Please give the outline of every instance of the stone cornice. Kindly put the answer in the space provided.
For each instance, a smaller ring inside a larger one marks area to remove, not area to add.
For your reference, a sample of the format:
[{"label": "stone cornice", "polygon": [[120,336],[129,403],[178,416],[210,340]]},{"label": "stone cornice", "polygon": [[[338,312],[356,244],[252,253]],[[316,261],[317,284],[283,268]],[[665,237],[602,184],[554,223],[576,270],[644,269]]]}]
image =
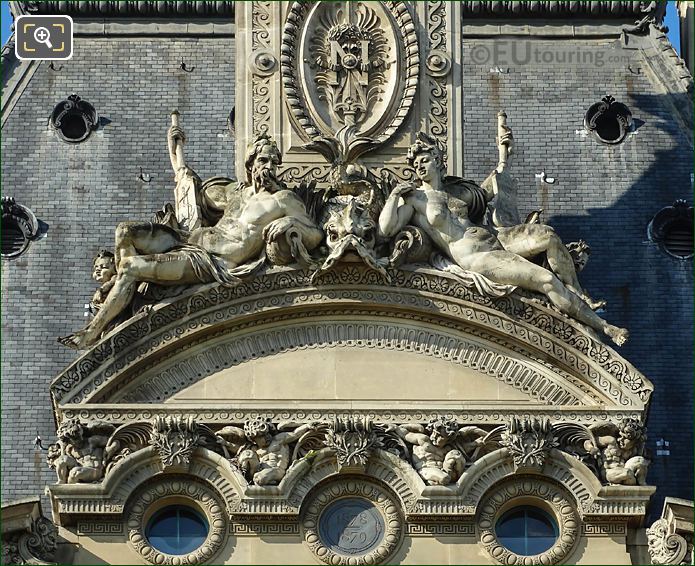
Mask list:
[{"label": "stone cornice", "polygon": [[196,1],[148,0],[143,1],[135,0],[114,0],[100,1],[96,0],[80,1],[41,1],[19,2],[22,9],[29,14],[66,14],[76,17],[131,17],[154,18],[170,17],[193,18],[229,18],[234,16],[234,8],[235,2],[231,0],[200,0]]},{"label": "stone cornice", "polygon": [[[185,2],[169,0],[161,0],[57,1],[44,1],[20,2],[21,8],[31,14],[63,13],[78,17],[140,17],[144,18],[179,17],[191,18],[195,17],[234,18],[235,4],[232,0],[201,0],[194,2]],[[483,1],[460,1],[463,16],[467,18],[574,18],[578,17],[608,19],[642,17],[656,10],[656,2],[635,2],[627,0],[601,0],[563,1],[559,0],[531,1]]]},{"label": "stone cornice", "polygon": [[551,0],[531,1],[527,0],[517,1],[508,1],[483,0],[481,1],[467,1],[461,2],[463,16],[469,18],[516,18],[520,17],[531,18],[557,17],[574,18],[578,17],[593,18],[616,18],[643,17],[657,10],[657,2],[635,2],[624,0],[591,0],[573,1]]}]

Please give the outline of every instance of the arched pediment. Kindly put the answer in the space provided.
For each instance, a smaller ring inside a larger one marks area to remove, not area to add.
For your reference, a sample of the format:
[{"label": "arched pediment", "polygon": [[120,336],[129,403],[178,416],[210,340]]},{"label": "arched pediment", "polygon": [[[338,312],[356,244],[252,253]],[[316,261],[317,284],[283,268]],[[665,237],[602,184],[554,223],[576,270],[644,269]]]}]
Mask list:
[{"label": "arched pediment", "polygon": [[[539,409],[546,406],[639,413],[645,408],[653,386],[632,366],[577,323],[532,300],[519,297],[482,299],[452,277],[427,269],[395,272],[392,284],[387,286],[374,271],[349,265],[324,276],[318,285],[311,285],[308,272],[276,268],[232,289],[214,285],[199,288],[138,315],[115,329],[56,378],[51,387],[58,406],[128,405],[194,402],[209,406],[250,397],[242,386],[253,367],[271,375],[273,364],[282,364],[286,371],[276,377],[296,393],[291,368],[320,372],[316,364],[326,363],[336,368],[334,388],[346,383],[351,364],[368,361],[377,365],[374,372],[362,363],[361,370],[372,382],[380,371],[390,391],[399,382],[392,380],[404,368],[427,367],[428,379],[420,382],[437,391],[425,399],[446,406],[445,398],[465,401],[467,406],[494,409],[494,402],[524,401]],[[343,395],[306,399],[307,407],[329,400],[361,400],[355,386]],[[220,393],[219,399],[203,391],[229,388],[236,378],[240,394]],[[396,392],[391,398],[378,396],[379,401],[399,400]],[[475,398],[486,386],[492,393]],[[297,351],[306,362],[299,366]],[[264,400],[262,393],[254,402]]]}]

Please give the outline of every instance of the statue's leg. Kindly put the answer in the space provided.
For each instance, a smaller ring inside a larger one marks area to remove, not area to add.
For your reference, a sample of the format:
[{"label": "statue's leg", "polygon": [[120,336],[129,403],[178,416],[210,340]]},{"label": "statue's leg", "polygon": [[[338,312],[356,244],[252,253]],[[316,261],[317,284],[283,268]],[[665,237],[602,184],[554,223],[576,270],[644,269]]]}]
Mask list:
[{"label": "statue's leg", "polygon": [[420,475],[425,481],[429,485],[447,485],[451,483],[451,479],[450,475],[446,472],[444,470],[432,467],[424,467],[419,470]]},{"label": "statue's leg", "polygon": [[568,290],[558,278],[551,272],[519,256],[508,251],[497,250],[488,252],[481,252],[459,259],[461,267],[481,274],[496,282],[505,284],[516,285],[524,289],[544,294],[554,306],[564,313],[568,315],[598,331],[602,331],[610,337],[616,344],[621,345],[628,339],[628,330],[611,325],[602,319],[577,295]]},{"label": "statue's leg", "polygon": [[133,298],[137,285],[141,282],[150,282],[162,284],[191,284],[200,282],[189,259],[185,253],[173,251],[168,253],[140,256],[123,257],[120,262],[119,269],[115,283],[97,314],[86,328],[71,335],[59,339],[64,345],[77,349],[84,349],[95,343],[108,324],[127,307]]},{"label": "statue's leg", "polygon": [[121,259],[139,255],[150,255],[164,253],[182,243],[179,234],[169,226],[148,222],[122,222],[117,227],[115,233],[115,264],[118,270]]},{"label": "statue's leg", "polygon": [[285,470],[280,467],[273,467],[269,468],[265,468],[254,474],[253,478],[256,485],[277,485],[283,478],[286,470]]},{"label": "statue's leg", "polygon": [[452,450],[447,453],[444,462],[443,469],[450,477],[452,482],[458,480],[464,471],[466,461],[462,453],[458,450]]},{"label": "statue's leg", "polygon": [[584,291],[579,281],[571,254],[560,238],[550,226],[539,224],[523,224],[517,226],[499,229],[498,238],[505,249],[526,259],[530,259],[544,253],[552,271],[568,289],[584,300],[593,310],[605,306],[605,301],[593,301]]}]

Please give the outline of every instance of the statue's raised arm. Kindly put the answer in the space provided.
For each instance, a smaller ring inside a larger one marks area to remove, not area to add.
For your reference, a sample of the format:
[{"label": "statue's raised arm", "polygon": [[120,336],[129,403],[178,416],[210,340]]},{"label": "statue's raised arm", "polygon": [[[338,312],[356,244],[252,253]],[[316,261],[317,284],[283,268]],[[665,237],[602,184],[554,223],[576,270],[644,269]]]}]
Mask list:
[{"label": "statue's raised arm", "polygon": [[[243,199],[240,207],[227,206],[214,226],[198,227],[190,231],[176,229],[168,225],[149,222],[123,222],[117,227],[115,237],[115,264],[117,272],[111,290],[87,328],[58,340],[65,345],[77,349],[85,349],[94,344],[112,321],[130,304],[139,284],[143,282],[165,285],[187,285],[216,282],[229,286],[238,285],[243,278],[252,274],[265,262],[265,244],[287,244],[291,251],[301,252],[304,257],[322,242],[323,234],[307,212],[304,202],[278,180],[276,173],[282,158],[275,142],[266,135],[259,135],[249,147],[246,156],[246,183],[241,183],[237,190],[242,191]],[[182,144],[185,137],[175,122],[170,131],[170,157],[180,175],[176,186],[191,191],[191,199],[198,192],[183,184],[190,170],[183,163]],[[177,200],[177,215],[185,207]]]},{"label": "statue's raised arm", "polygon": [[175,208],[177,220],[181,228],[188,231],[192,231],[202,226],[201,206],[199,200],[201,181],[194,171],[187,166],[184,155],[183,147],[186,141],[186,136],[179,122],[179,112],[175,110],[171,115],[171,126],[168,131],[168,148],[172,167],[174,171],[176,184],[175,189]]}]

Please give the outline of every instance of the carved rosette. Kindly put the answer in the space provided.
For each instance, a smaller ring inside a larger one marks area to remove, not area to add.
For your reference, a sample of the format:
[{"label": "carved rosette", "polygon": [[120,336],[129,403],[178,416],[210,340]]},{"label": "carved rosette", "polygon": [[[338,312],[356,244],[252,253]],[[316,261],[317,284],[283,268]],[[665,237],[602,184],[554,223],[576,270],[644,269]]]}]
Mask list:
[{"label": "carved rosette", "polygon": [[[345,479],[326,484],[306,499],[308,503],[301,520],[301,524],[304,541],[313,553],[324,563],[334,565],[348,565],[353,566],[369,564],[381,564],[386,562],[400,544],[404,530],[404,522],[400,510],[400,506],[389,492],[377,484],[359,479]],[[363,554],[343,554],[331,547],[330,543],[322,538],[323,529],[321,524],[322,514],[326,508],[337,500],[348,498],[352,501],[364,501],[372,505],[381,518],[383,528],[378,545]]]},{"label": "carved rosette", "polygon": [[[564,489],[538,476],[516,476],[492,488],[481,502],[477,519],[478,537],[481,545],[496,562],[502,564],[522,564],[526,565],[543,564],[563,564],[572,551],[579,537],[580,531],[580,520],[576,510],[576,504]],[[525,505],[534,504],[550,513],[556,520],[559,532],[556,543],[548,550],[540,554],[532,556],[521,556],[512,552],[499,542],[495,530],[496,523],[502,515],[517,499],[523,501]]]},{"label": "carved rosette", "polygon": [[[196,564],[209,563],[222,546],[227,537],[227,513],[217,494],[211,488],[188,476],[174,476],[147,484],[135,494],[132,505],[128,512],[127,519],[128,539],[130,546],[151,564]],[[208,536],[202,545],[194,551],[184,556],[174,556],[158,551],[148,541],[145,535],[147,523],[154,512],[166,506],[169,501],[180,504],[182,500],[199,511],[205,516],[209,526]]]},{"label": "carved rosette", "polygon": [[[657,565],[669,565],[692,564],[688,557],[689,544],[687,540],[679,534],[674,532],[670,532],[669,524],[668,520],[661,518],[653,523],[652,526],[647,529],[648,549],[651,559],[651,563]],[[690,550],[692,554],[692,545],[690,545]]]}]

